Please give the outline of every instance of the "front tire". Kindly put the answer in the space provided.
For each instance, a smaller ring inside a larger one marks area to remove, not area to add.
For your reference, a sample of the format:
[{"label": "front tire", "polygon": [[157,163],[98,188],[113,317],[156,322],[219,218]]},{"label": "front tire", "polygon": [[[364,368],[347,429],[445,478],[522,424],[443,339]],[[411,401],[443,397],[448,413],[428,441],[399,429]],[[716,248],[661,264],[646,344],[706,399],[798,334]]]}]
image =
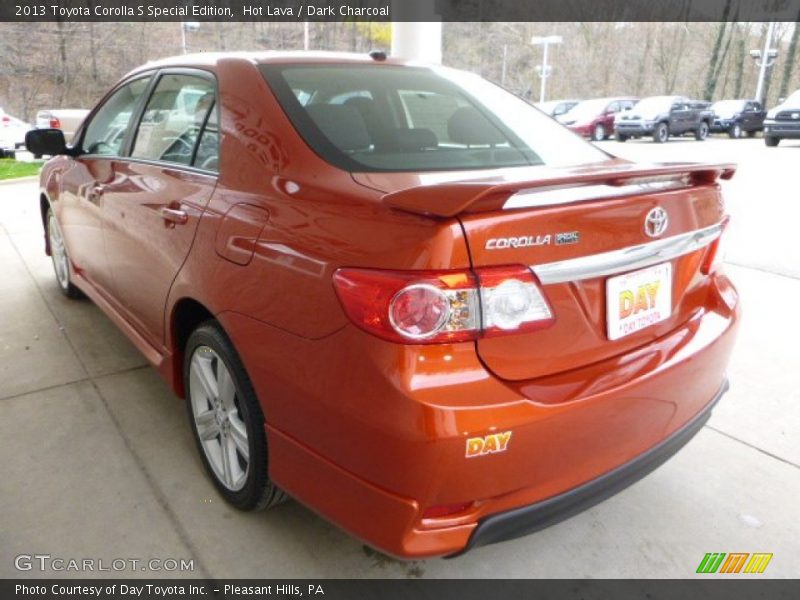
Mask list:
[{"label": "front tire", "polygon": [[56,278],[60,291],[67,297],[71,299],[77,299],[83,297],[82,292],[75,286],[71,282],[71,278],[69,265],[70,263],[68,254],[59,225],[52,208],[48,208],[46,219],[47,225],[46,229],[48,244]]},{"label": "front tire", "polygon": [[657,124],[653,132],[653,138],[654,142],[659,143],[664,143],[668,141],[669,137],[669,129],[667,123],[661,123]]},{"label": "front tire", "polygon": [[606,132],[605,128],[602,123],[598,123],[594,128],[592,132],[591,139],[596,142],[598,141],[602,141],[606,139]]},{"label": "front tire", "polygon": [[708,122],[707,124],[704,120],[698,127],[695,131],[695,139],[698,141],[704,141],[708,137],[709,129]]},{"label": "front tire", "polygon": [[777,147],[780,142],[780,138],[771,136],[765,136],[764,139],[765,143],[767,147]]},{"label": "front tire", "polygon": [[187,410],[195,441],[205,467],[219,493],[234,507],[246,511],[270,507],[283,501],[286,497],[285,493],[272,483],[268,476],[268,457],[263,415],[251,382],[237,353],[228,337],[216,321],[206,321],[189,336],[184,355],[184,376]]}]

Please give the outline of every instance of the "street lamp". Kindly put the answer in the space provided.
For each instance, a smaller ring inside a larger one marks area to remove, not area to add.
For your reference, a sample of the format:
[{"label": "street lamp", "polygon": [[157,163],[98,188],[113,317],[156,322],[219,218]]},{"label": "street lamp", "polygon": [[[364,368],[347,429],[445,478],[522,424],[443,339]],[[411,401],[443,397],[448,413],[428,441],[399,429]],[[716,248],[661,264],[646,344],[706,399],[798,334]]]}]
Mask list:
[{"label": "street lamp", "polygon": [[541,81],[540,88],[540,103],[545,102],[546,90],[546,82],[552,71],[552,67],[548,65],[548,52],[550,44],[561,44],[563,40],[562,36],[555,35],[549,36],[534,36],[531,40],[531,45],[543,45],[543,53],[542,64],[536,67],[538,73]]},{"label": "street lamp", "polygon": [[755,49],[750,51],[750,56],[755,60],[759,70],[759,74],[756,93],[755,100],[763,104],[762,97],[767,71],[774,63],[778,55],[778,50],[770,47],[775,24],[774,22],[770,22],[768,28],[765,38],[764,51]]},{"label": "street lamp", "polygon": [[181,22],[181,37],[182,53],[185,54],[187,53],[187,32],[195,32],[199,30],[200,26],[200,22]]}]

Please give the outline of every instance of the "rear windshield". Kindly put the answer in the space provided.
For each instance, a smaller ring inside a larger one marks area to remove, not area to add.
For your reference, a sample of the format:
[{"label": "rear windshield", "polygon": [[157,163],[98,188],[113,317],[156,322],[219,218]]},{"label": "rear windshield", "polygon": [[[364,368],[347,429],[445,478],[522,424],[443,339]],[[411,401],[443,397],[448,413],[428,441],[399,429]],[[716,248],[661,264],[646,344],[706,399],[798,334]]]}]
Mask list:
[{"label": "rear windshield", "polygon": [[307,65],[261,65],[262,72],[296,129],[314,151],[328,162],[347,171],[425,171],[487,169],[536,165],[569,166],[609,160],[609,156],[579,138],[523,100],[475,75],[443,68],[403,67],[387,65],[333,66]]}]

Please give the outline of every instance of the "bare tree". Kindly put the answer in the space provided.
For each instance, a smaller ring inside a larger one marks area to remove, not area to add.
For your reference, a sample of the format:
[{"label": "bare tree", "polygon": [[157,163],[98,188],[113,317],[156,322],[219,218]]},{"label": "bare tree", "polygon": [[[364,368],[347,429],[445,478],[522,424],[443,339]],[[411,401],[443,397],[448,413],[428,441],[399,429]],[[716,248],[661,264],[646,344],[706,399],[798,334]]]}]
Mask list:
[{"label": "bare tree", "polygon": [[797,22],[795,22],[792,35],[787,52],[781,84],[778,97],[786,97],[789,92],[789,88],[793,72],[797,59],[797,48],[800,41],[800,11],[797,17]]}]

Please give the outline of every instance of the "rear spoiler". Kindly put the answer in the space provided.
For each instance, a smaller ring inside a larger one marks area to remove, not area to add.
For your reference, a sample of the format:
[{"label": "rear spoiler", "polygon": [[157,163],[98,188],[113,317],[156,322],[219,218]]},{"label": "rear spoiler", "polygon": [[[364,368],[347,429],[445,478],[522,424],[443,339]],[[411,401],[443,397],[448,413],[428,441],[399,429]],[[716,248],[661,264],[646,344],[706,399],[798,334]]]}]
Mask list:
[{"label": "rear spoiler", "polygon": [[645,166],[628,163],[617,163],[602,170],[586,171],[571,171],[567,174],[555,172],[539,178],[523,177],[511,180],[478,180],[422,185],[387,194],[382,197],[384,203],[393,208],[421,215],[440,217],[452,217],[465,212],[481,212],[505,209],[538,207],[648,193],[698,185],[712,184],[719,179],[730,179],[736,171],[736,164],[669,163]]}]

